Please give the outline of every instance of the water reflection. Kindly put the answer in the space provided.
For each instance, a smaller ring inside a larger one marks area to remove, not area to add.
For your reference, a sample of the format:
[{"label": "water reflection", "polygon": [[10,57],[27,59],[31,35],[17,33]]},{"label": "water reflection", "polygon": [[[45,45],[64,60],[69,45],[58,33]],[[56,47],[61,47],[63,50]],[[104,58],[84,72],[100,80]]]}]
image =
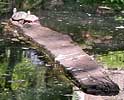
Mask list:
[{"label": "water reflection", "polygon": [[38,56],[38,54],[36,50],[25,47],[18,43],[8,43],[4,41],[3,41],[1,42],[0,43],[0,87],[0,99],[3,100],[71,100],[71,98],[70,96],[66,96],[66,94],[71,94],[72,92],[72,85],[68,79],[61,73],[60,69],[56,68],[49,67],[45,67],[45,63],[44,61],[39,59]]}]

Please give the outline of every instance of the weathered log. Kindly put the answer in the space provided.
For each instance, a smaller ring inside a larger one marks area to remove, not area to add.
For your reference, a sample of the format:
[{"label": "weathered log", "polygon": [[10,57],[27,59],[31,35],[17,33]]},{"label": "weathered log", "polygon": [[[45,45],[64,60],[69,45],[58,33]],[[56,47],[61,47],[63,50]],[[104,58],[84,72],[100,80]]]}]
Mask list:
[{"label": "weathered log", "polygon": [[21,26],[16,22],[12,22],[13,25],[19,26],[19,30],[21,30],[21,35],[23,35],[26,39],[30,40],[32,44],[36,44],[41,48],[43,48],[46,53],[51,56],[52,56],[54,62],[57,63],[65,69],[65,71],[69,77],[71,77],[73,81],[80,89],[86,93],[90,94],[99,95],[117,95],[119,92],[119,86],[110,79],[102,66],[98,65],[96,61],[94,60],[87,54],[76,44],[75,44],[69,36],[52,30],[46,27],[41,26],[39,23],[30,25],[28,24]]}]

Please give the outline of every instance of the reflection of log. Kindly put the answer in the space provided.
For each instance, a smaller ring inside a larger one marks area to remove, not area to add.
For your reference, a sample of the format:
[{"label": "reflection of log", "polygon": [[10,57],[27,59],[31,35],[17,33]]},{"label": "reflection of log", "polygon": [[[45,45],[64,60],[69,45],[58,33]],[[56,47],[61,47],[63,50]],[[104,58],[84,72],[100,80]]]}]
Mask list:
[{"label": "reflection of log", "polygon": [[[84,52],[78,45],[73,44],[73,42],[69,36],[54,31],[48,28],[44,27],[43,27],[39,24],[35,24],[33,25],[25,25],[22,27],[20,27],[21,31],[22,31],[21,35],[22,35],[26,38],[31,40],[32,44],[36,45],[44,49],[44,50],[55,62],[64,67],[66,72],[70,75],[73,80],[74,83],[85,92],[90,94],[99,95],[114,95],[118,94],[119,90],[119,89],[118,85],[113,82],[106,74],[104,69],[98,65],[95,61],[91,59],[91,57]],[[13,22],[13,24],[19,25],[17,23]]]},{"label": "reflection of log", "polygon": [[11,84],[13,71],[16,63],[17,63],[18,59],[17,60],[18,56],[17,58],[18,52],[17,48],[10,48],[10,56],[9,54],[10,58],[9,56],[9,62],[6,70],[6,74],[7,76],[5,78],[5,88],[7,88],[11,90]]}]

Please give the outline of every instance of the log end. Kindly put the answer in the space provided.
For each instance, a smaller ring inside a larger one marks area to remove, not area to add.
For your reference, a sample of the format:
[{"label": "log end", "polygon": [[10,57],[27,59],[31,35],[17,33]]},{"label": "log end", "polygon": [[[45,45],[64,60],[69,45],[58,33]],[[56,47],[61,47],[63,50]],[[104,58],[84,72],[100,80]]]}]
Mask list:
[{"label": "log end", "polygon": [[81,91],[82,89],[85,93],[94,95],[109,96],[113,96],[118,95],[118,94],[120,90],[119,86],[115,83],[110,80],[103,78],[104,79],[100,78],[102,79],[98,78],[100,79],[95,78],[95,80],[94,78],[95,82],[93,81],[91,82],[90,78],[89,80],[90,82],[85,84],[84,82],[82,87],[82,84],[81,87]]}]

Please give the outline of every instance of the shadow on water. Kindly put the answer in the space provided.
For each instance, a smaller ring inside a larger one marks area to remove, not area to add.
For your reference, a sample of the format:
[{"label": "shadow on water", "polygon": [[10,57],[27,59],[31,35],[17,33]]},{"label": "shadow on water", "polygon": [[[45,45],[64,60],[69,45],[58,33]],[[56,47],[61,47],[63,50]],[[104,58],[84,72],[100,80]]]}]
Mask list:
[{"label": "shadow on water", "polygon": [[47,67],[44,65],[46,65],[45,61],[41,59],[41,57],[43,57],[45,56],[41,54],[36,51],[35,49],[31,49],[26,46],[23,45],[23,46],[19,43],[12,42],[12,43],[4,41],[1,41],[0,44],[0,99],[3,100],[42,100],[70,100],[71,98],[71,96],[66,96],[66,94],[71,94],[72,92],[72,84],[64,75],[59,69],[59,71],[58,73],[58,68],[52,68],[52,66]]}]

